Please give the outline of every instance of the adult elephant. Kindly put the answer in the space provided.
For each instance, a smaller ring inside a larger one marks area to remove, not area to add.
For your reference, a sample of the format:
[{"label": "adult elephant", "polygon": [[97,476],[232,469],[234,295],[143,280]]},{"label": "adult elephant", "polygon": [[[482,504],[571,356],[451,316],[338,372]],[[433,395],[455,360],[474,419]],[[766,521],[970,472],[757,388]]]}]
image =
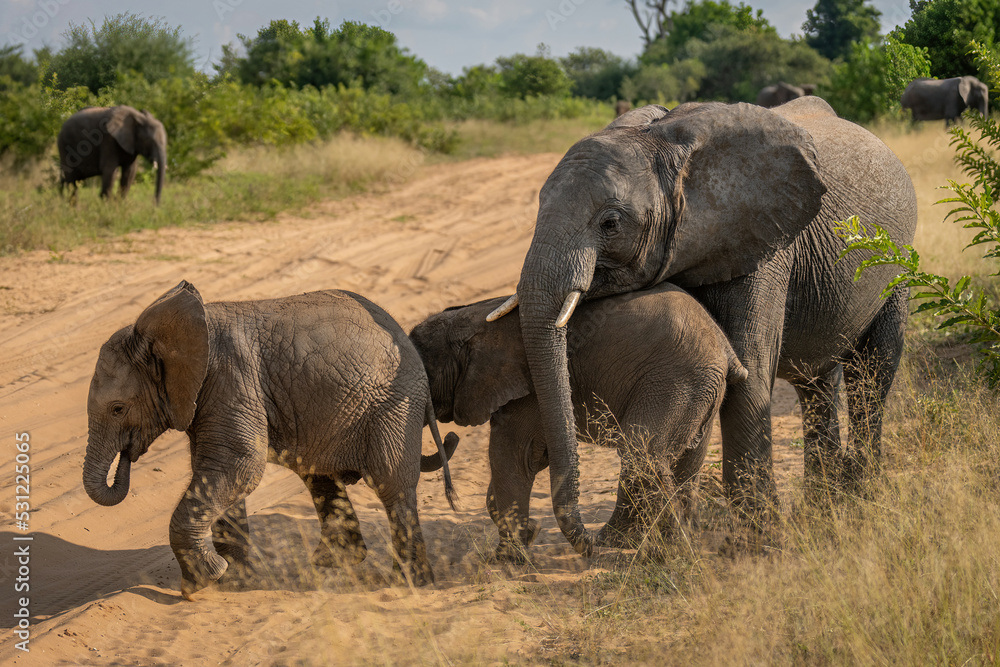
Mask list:
[{"label": "adult elephant", "polygon": [[[687,288],[719,323],[749,374],[748,380],[729,389],[720,413],[723,439],[723,477],[734,500],[753,519],[774,493],[771,477],[771,392],[776,375],[793,382],[803,406],[807,467],[813,471],[841,461],[856,475],[877,465],[883,403],[899,362],[907,309],[905,292],[898,291],[885,301],[880,294],[893,269],[868,270],[855,283],[856,255],[837,261],[844,242],[835,235],[831,223],[854,215],[885,228],[897,243],[910,243],[916,226],[916,199],[910,178],[896,156],[870,132],[841,118],[820,98],[805,97],[771,110],[748,104],[684,104],[670,111],[656,105],[633,110],[571,148],[542,187],[535,234],[523,265],[516,298],[489,316],[496,319],[519,301],[523,340],[548,442],[553,505],[562,532],[580,553],[590,553],[593,542],[579,515],[577,446],[567,365],[565,326],[578,300],[637,290],[668,280]],[[841,371],[847,383],[853,445],[849,457],[840,458],[836,397]]]},{"label": "adult elephant", "polygon": [[800,87],[780,81],[779,83],[767,86],[761,89],[757,97],[756,104],[768,108],[777,106],[806,95],[805,91]]},{"label": "adult elephant", "polygon": [[902,109],[911,109],[913,121],[936,120],[944,119],[946,127],[952,122],[957,122],[966,108],[976,109],[985,117],[988,112],[988,103],[989,91],[988,86],[972,75],[941,80],[924,78],[914,80],[908,85],[901,98]]},{"label": "adult elephant", "polygon": [[75,196],[77,181],[98,175],[102,177],[101,197],[110,197],[116,169],[120,168],[120,194],[124,199],[134,181],[138,165],[136,158],[140,155],[157,164],[155,200],[159,203],[165,175],[167,155],[167,135],[162,123],[146,111],[122,105],[113,107],[88,107],[74,114],[64,122],[57,139],[61,172],[60,189],[72,183]]}]

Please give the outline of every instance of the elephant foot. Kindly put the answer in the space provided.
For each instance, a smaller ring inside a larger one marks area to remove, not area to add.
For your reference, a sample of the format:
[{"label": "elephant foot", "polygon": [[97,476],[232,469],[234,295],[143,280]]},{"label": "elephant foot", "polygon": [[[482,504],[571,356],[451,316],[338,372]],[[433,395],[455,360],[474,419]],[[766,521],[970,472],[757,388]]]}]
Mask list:
[{"label": "elephant foot", "polygon": [[356,544],[343,545],[339,544],[332,545],[324,538],[314,550],[311,559],[312,566],[319,568],[335,568],[356,565],[364,561],[367,555],[367,549],[363,540]]},{"label": "elephant foot", "polygon": [[633,549],[638,547],[642,541],[642,534],[631,525],[621,528],[609,525],[605,525],[598,533],[595,539],[595,546],[622,549]]},{"label": "elephant foot", "polygon": [[435,583],[435,578],[428,562],[419,563],[413,562],[405,565],[407,574],[404,578],[403,571],[398,562],[394,561],[393,566],[393,570],[400,584],[411,584],[415,587],[420,587]]},{"label": "elephant foot", "polygon": [[213,552],[207,552],[199,555],[189,554],[180,560],[182,575],[181,593],[184,598],[190,601],[194,593],[219,580],[227,572],[228,564],[224,558]]},{"label": "elephant foot", "polygon": [[535,540],[539,532],[539,525],[537,521],[529,518],[518,531],[518,539],[514,539],[508,534],[501,534],[500,542],[494,554],[493,561],[502,562],[521,565],[529,561],[527,550]]}]

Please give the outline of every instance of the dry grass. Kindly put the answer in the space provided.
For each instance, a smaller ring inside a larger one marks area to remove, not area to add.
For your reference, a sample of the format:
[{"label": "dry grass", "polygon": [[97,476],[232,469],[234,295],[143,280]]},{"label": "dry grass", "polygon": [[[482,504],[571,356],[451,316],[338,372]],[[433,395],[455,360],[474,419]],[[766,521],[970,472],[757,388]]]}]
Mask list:
[{"label": "dry grass", "polygon": [[203,175],[181,182],[166,182],[160,207],[154,205],[151,179],[140,179],[124,201],[116,196],[106,202],[99,199],[99,183],[92,179],[79,190],[76,206],[58,194],[54,170],[44,164],[0,180],[0,254],[43,248],[59,251],[90,241],[118,236],[134,230],[233,220],[266,220],[285,210],[300,208],[322,198],[334,198],[406,180],[416,172],[424,158],[422,153],[399,140],[342,135],[322,144],[285,149],[247,149],[234,151],[224,162]]}]

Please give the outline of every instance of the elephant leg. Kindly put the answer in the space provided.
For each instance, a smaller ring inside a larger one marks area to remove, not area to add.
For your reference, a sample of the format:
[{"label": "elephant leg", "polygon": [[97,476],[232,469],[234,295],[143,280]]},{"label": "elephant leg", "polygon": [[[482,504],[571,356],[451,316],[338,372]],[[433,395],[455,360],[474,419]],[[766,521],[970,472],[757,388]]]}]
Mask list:
[{"label": "elephant leg", "polygon": [[131,162],[121,165],[120,186],[120,197],[124,199],[127,195],[136,178],[138,166],[138,160],[134,158]]},{"label": "elephant leg", "polygon": [[434,576],[426,552],[426,547],[419,522],[417,511],[416,480],[401,491],[390,491],[386,489],[399,486],[379,485],[375,479],[365,481],[376,490],[385,508],[390,528],[391,539],[394,556],[394,567],[402,570],[414,586],[422,586],[434,582]]},{"label": "elephant leg", "polygon": [[250,542],[250,530],[245,501],[241,500],[235,503],[218,518],[212,525],[212,541],[217,553],[224,558],[230,565],[237,564],[245,567],[249,566]]},{"label": "elephant leg", "polygon": [[839,480],[841,465],[841,444],[838,411],[839,390],[844,368],[838,365],[830,371],[817,377],[807,378],[797,378],[790,380],[797,393],[802,413],[803,425],[805,478],[810,495],[818,492],[821,496],[830,483]]},{"label": "elephant leg", "polygon": [[645,445],[647,438],[632,435],[619,448],[621,459],[616,505],[609,520],[600,530],[595,541],[595,545],[619,548],[632,548],[638,546],[647,530],[651,527],[651,519],[662,509],[665,496],[660,491],[657,470],[650,460],[650,454]]},{"label": "elephant leg", "polygon": [[845,486],[857,488],[877,474],[881,467],[881,433],[885,402],[892,384],[902,354],[905,324],[908,312],[906,291],[896,290],[886,301],[867,331],[856,346],[853,355],[844,362],[844,376],[847,393],[850,427],[850,446],[846,455],[843,475]]},{"label": "elephant leg", "polygon": [[[519,426],[525,421],[505,413],[506,419],[498,419],[496,415],[491,419],[489,450],[491,479],[487,495],[487,508],[499,534],[499,543],[495,553],[495,560],[520,563],[527,562],[527,549],[538,534],[538,522],[529,518],[530,495],[537,471],[545,468],[545,445],[541,437],[536,411],[533,424],[538,428],[534,435],[526,434]],[[528,451],[535,452],[531,457],[520,454]]]},{"label": "elephant leg", "polygon": [[344,564],[357,564],[365,559],[367,552],[366,544],[360,531],[360,523],[343,482],[335,476],[309,475],[303,474],[302,478],[312,497],[321,525],[321,539],[312,556],[312,564],[318,567],[334,567]]},{"label": "elephant leg", "polygon": [[[171,517],[169,529],[170,545],[180,566],[182,577],[181,593],[187,600],[195,592],[222,577],[228,566],[226,559],[215,551],[210,541],[215,523],[231,508],[245,499],[259,484],[263,475],[265,464],[264,452],[255,452],[253,443],[229,442],[222,446],[204,442],[192,443],[192,481]],[[259,437],[259,442],[266,442],[266,437]]]},{"label": "elephant leg", "polygon": [[773,479],[772,450],[771,397],[780,353],[787,295],[790,255],[782,254],[750,275],[734,279],[727,283],[699,288],[691,291],[715,318],[729,339],[737,356],[748,372],[747,380],[728,388],[719,413],[723,444],[723,482],[742,523],[760,531],[770,520],[777,507],[777,496]]},{"label": "elephant leg", "polygon": [[116,165],[112,164],[110,166],[106,165],[102,165],[101,182],[101,188],[100,197],[105,198],[109,198],[112,192]]},{"label": "elephant leg", "polygon": [[495,560],[518,563],[524,563],[528,560],[526,550],[536,538],[539,527],[537,522],[529,517],[528,512],[532,483],[512,485],[501,481],[495,473],[491,479],[487,494],[487,508],[492,519],[498,529],[499,543],[494,555]]}]

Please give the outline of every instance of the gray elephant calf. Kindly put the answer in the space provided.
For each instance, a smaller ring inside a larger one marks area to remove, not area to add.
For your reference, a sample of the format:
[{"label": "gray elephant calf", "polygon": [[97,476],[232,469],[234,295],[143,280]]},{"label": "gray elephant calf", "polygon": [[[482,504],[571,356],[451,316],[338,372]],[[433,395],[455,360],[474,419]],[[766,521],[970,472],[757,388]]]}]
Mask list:
[{"label": "gray elephant calf", "polygon": [[[598,537],[598,545],[631,546],[653,522],[668,531],[673,513],[663,511],[667,496],[675,497],[682,513],[692,509],[693,497],[712,425],[728,383],[740,382],[748,376],[720,328],[697,301],[680,288],[665,283],[655,288],[581,303],[568,327],[569,371],[577,430],[583,437],[617,447],[622,460],[616,509]],[[425,363],[438,419],[464,425],[491,424],[489,456],[492,475],[487,504],[501,535],[497,558],[519,559],[538,527],[527,515],[535,475],[549,464],[539,408],[532,387],[517,314],[488,323],[485,317],[505,300],[493,299],[432,315],[409,334]],[[552,475],[553,498],[561,480]]]},{"label": "gray elephant calf", "polygon": [[[88,399],[89,436],[83,479],[88,496],[101,505],[115,505],[128,494],[130,467],[168,427],[187,432],[190,440],[193,477],[170,522],[169,541],[181,568],[184,597],[223,576],[230,562],[248,564],[249,529],[244,498],[260,484],[267,460],[297,472],[309,489],[321,521],[323,538],[313,557],[316,565],[335,565],[339,556],[360,561],[367,551],[345,486],[363,478],[383,502],[392,531],[392,548],[414,584],[433,582],[417,514],[416,489],[419,473],[444,467],[446,495],[454,501],[447,461],[458,440],[452,433],[442,444],[433,416],[426,374],[416,350],[396,322],[377,305],[353,293],[334,290],[264,301],[204,303],[198,291],[184,280],[145,309],[134,324],[117,331],[101,348]],[[422,427],[430,425],[439,455],[421,457]],[[105,482],[112,463],[121,454],[112,487]]]}]

